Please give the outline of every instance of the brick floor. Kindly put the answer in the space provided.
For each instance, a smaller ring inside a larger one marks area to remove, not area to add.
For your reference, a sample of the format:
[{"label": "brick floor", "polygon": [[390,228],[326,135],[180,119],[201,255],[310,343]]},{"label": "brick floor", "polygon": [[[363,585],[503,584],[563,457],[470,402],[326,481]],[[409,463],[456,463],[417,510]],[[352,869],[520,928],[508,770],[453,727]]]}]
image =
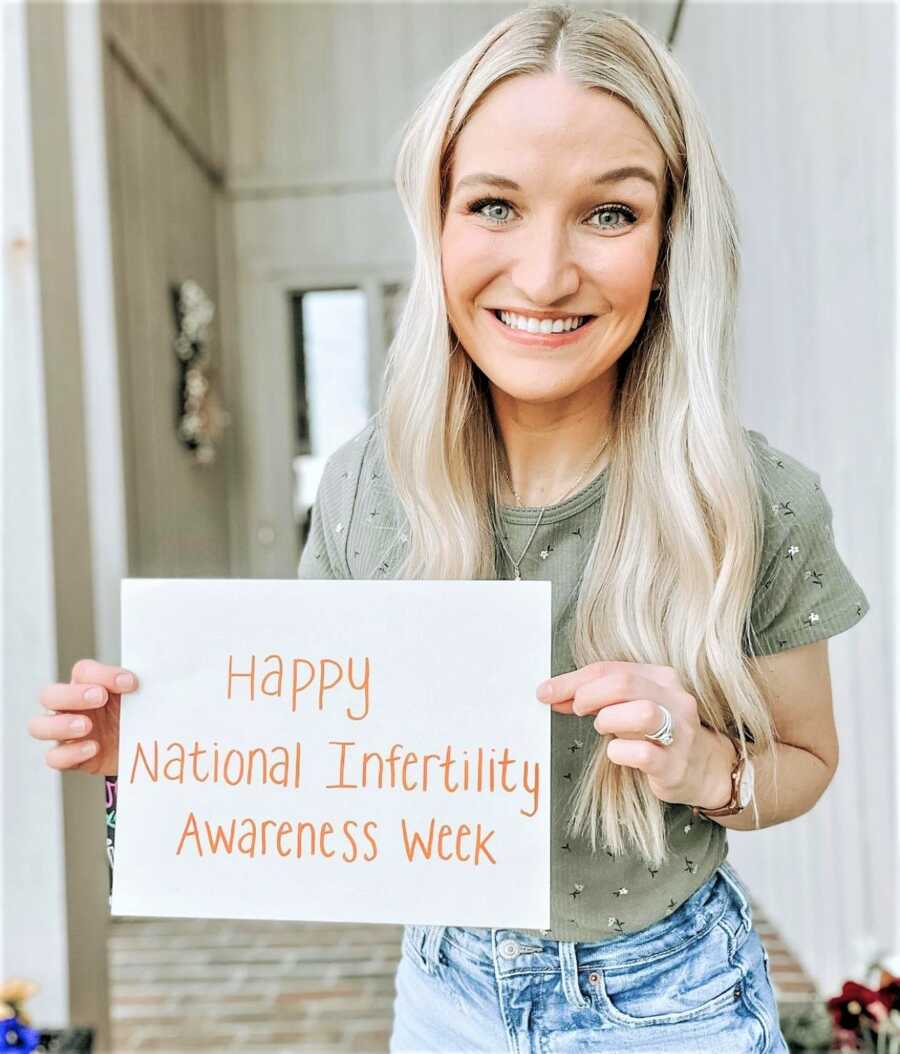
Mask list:
[{"label": "brick floor", "polygon": [[379,1052],[387,1050],[394,994],[393,979],[400,952],[402,927],[288,922],[135,919],[112,919],[109,952],[114,1051],[181,1051],[208,1050],[336,1052]]},{"label": "brick floor", "polygon": [[[391,1029],[394,975],[400,952],[402,926],[250,921],[127,919],[113,918],[109,946],[114,1051],[164,1051],[170,1054],[203,1050],[334,1054],[339,1051],[384,1054]],[[755,925],[769,952],[773,980],[781,1007],[816,1002],[816,990],[757,905],[753,905]]]}]

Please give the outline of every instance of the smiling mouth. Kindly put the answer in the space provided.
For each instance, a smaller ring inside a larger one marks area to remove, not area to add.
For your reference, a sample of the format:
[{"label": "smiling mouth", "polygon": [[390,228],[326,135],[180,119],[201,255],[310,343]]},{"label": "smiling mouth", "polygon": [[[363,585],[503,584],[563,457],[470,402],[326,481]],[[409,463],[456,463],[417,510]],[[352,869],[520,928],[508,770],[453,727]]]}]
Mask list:
[{"label": "smiling mouth", "polygon": [[[538,319],[532,316],[526,316],[518,315],[514,312],[506,312],[499,309],[489,309],[494,316],[500,323],[513,332],[531,335],[543,335],[566,334],[576,332],[591,322],[596,316],[591,315],[571,316],[555,319]],[[512,324],[503,318],[504,313],[508,318],[528,319],[528,325]],[[576,319],[576,324],[571,324],[572,319]]]},{"label": "smiling mouth", "polygon": [[[583,338],[587,336],[587,331],[597,319],[596,315],[572,316],[567,317],[579,319],[579,324],[574,328],[543,331],[539,328],[522,329],[508,325],[499,316],[501,309],[482,308],[488,317],[488,326],[497,327],[497,333],[511,344],[536,350],[555,350],[577,345],[581,346]],[[552,319],[552,323],[561,324],[564,319]],[[502,314],[513,315],[517,313],[503,310]]]}]

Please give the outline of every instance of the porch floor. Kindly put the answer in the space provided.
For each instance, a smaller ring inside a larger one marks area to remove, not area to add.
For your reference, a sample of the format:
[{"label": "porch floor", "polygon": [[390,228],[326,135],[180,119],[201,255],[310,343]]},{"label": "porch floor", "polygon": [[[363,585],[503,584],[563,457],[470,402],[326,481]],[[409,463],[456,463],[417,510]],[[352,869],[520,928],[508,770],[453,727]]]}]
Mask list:
[{"label": "porch floor", "polygon": [[[402,926],[219,920],[136,919],[116,918],[110,922],[109,956],[114,1051],[164,1051],[170,1054],[203,1050],[331,1054],[349,1052],[386,1053],[391,1027],[395,972],[400,953]],[[816,989],[755,904],[754,923],[766,946],[779,1003],[815,1000]]]}]

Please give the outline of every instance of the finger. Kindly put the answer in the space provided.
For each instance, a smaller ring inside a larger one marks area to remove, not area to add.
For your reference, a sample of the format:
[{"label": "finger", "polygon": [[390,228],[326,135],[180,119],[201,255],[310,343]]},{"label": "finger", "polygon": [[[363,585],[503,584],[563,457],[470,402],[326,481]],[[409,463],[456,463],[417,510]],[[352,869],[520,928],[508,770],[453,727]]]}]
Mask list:
[{"label": "finger", "polygon": [[45,756],[46,763],[49,767],[60,770],[75,767],[96,754],[98,747],[97,741],[88,740],[81,742],[73,743],[67,742],[49,750]]},{"label": "finger", "polygon": [[671,689],[662,688],[654,681],[633,670],[621,670],[594,679],[576,689],[572,702],[574,713],[582,715],[596,712],[604,707],[636,700],[649,700],[661,703],[667,700],[671,701]]},{"label": "finger", "polygon": [[[662,686],[671,685],[676,675],[671,667],[667,666],[623,661],[598,661],[576,670],[553,677],[543,683],[538,689],[542,693],[537,697],[548,703],[558,702],[573,698],[578,688],[598,678],[612,673],[634,671]],[[546,687],[546,693],[541,691]]]},{"label": "finger", "polygon": [[613,738],[606,743],[606,755],[613,763],[643,771],[649,776],[664,782],[669,759],[666,753],[668,748],[646,740],[636,740]]},{"label": "finger", "polygon": [[599,711],[593,721],[596,731],[601,734],[610,733],[622,738],[639,739],[656,732],[662,727],[665,717],[658,703],[652,700],[641,699],[605,706]]},{"label": "finger", "polygon": [[57,716],[37,716],[30,719],[28,723],[28,732],[33,738],[41,740],[54,740],[63,741],[83,737],[92,729],[92,723],[89,718],[81,715],[61,715]]},{"label": "finger", "polygon": [[40,704],[49,711],[66,710],[83,710],[99,708],[107,703],[109,694],[106,688],[96,684],[85,685],[81,684],[52,684],[45,689],[40,698]]},{"label": "finger", "polygon": [[83,683],[101,685],[111,692],[119,694],[136,690],[138,686],[138,680],[134,673],[122,667],[103,664],[91,659],[82,659],[77,661],[73,667],[71,679],[72,683]]}]

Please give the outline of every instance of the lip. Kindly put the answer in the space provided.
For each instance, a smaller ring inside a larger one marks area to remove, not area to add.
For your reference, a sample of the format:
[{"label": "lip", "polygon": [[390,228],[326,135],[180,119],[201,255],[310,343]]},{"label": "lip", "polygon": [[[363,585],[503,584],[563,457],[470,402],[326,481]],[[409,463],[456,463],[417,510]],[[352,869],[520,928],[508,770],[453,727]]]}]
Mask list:
[{"label": "lip", "polygon": [[486,312],[492,325],[509,340],[520,345],[535,347],[556,347],[568,345],[577,342],[596,320],[598,316],[594,316],[586,323],[574,331],[544,334],[540,333],[535,334],[509,328],[495,316],[493,310],[487,309],[481,309]]}]

